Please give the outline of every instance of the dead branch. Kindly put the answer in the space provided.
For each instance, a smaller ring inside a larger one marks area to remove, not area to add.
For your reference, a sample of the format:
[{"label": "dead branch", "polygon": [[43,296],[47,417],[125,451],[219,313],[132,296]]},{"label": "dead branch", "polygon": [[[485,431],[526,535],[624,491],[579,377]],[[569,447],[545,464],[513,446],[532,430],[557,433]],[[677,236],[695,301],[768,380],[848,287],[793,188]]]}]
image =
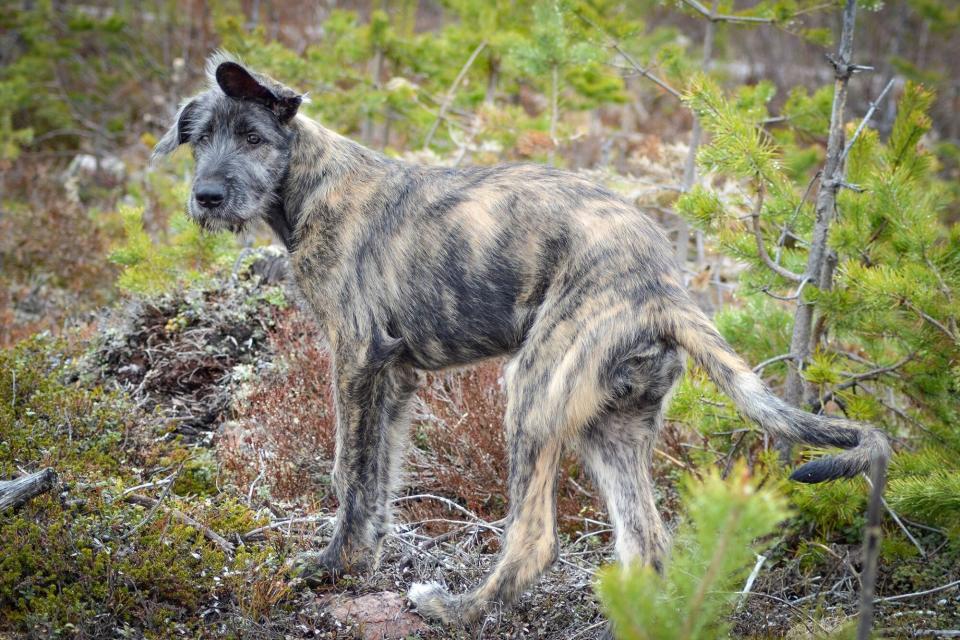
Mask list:
[{"label": "dead branch", "polygon": [[440,122],[445,119],[446,113],[452,103],[458,89],[466,74],[481,52],[487,47],[487,41],[482,41],[475,49],[461,69],[446,94],[441,105],[437,116],[430,128],[426,136],[423,144],[423,148],[428,148],[435,134]]},{"label": "dead branch", "polygon": [[[228,555],[232,555],[234,551],[234,545],[221,536],[210,528],[175,508],[170,506],[165,506],[164,509],[172,518],[180,523],[193,528],[201,532],[207,539],[215,544]],[[154,509],[160,504],[159,500],[145,496],[134,494],[123,497],[125,502],[145,507],[145,508]]]},{"label": "dead branch", "polygon": [[798,283],[804,281],[804,276],[796,273],[785,268],[773,261],[766,248],[763,239],[760,226],[760,215],[762,208],[764,197],[764,189],[762,183],[758,183],[757,194],[751,216],[753,224],[753,230],[759,255],[764,264],[770,269],[779,275],[784,278]]},{"label": "dead branch", "polygon": [[859,124],[850,140],[847,144],[841,156],[841,163],[843,163],[864,129],[866,124],[871,118],[876,109],[894,84],[895,79],[891,78],[879,95],[876,100],[870,103],[869,109]]},{"label": "dead branch", "polygon": [[784,360],[788,360],[793,358],[793,354],[789,353],[785,353],[767,359],[761,362],[754,367],[753,368],[753,372],[758,374],[763,371],[766,367]]},{"label": "dead branch", "polygon": [[57,475],[50,467],[9,481],[0,481],[0,512],[10,508],[15,508],[35,497],[53,489],[57,483]]},{"label": "dead branch", "polygon": [[601,27],[578,11],[576,15],[582,20],[594,28],[604,36],[607,40],[609,45],[623,57],[637,73],[653,82],[678,100],[682,100],[682,94],[667,83],[652,73],[646,68],[639,64],[620,44],[616,39],[611,36]]},{"label": "dead branch", "polygon": [[705,6],[696,0],[683,0],[684,3],[712,22],[750,23],[761,24],[769,24],[774,22],[773,18],[768,18],[753,16],[741,16],[725,14],[719,14],[706,8]]}]

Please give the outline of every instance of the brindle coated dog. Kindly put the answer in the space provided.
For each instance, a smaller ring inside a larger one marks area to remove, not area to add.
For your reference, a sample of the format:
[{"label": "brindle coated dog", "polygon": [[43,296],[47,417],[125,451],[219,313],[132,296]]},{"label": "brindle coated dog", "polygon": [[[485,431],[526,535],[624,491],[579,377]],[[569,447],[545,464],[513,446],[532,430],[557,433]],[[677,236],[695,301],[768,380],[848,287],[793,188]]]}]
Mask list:
[{"label": "brindle coated dog", "polygon": [[748,417],[777,439],[849,449],[841,454],[805,463],[791,477],[807,483],[857,475],[890,452],[886,438],[876,430],[794,409],[775,396],[731,348],[687,294],[668,239],[653,221],[618,195],[573,173],[527,164],[457,169],[411,165],[365,148],[297,113],[304,96],[219,54],[209,60],[210,88],[186,102],[154,152],[163,155],[188,142],[197,161],[188,211],[203,228],[237,230],[264,219],[289,249],[295,281],[328,338],[334,366],[337,431],[333,483],[340,503],[332,539],[325,551],[305,556],[299,567],[305,576],[327,576],[376,567],[383,538],[390,530],[390,499],[403,458],[411,403],[421,371],[435,371],[505,355],[510,359],[504,370],[510,506],[499,560],[479,586],[464,595],[452,595],[436,584],[414,584],[409,595],[423,615],[447,621],[474,622],[491,603],[508,604],[556,559],[555,486],[563,446],[578,452],[604,497],[615,529],[618,560],[659,563],[668,542],[652,493],[651,454],[663,421],[664,404],[690,356]]}]

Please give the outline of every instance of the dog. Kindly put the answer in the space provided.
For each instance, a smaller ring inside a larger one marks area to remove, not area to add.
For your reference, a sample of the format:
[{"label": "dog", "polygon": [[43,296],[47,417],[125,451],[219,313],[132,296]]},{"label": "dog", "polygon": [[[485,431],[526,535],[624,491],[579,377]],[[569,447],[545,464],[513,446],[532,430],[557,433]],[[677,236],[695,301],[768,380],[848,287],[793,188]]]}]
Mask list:
[{"label": "dog", "polygon": [[575,174],[530,163],[456,169],[413,165],[372,151],[297,113],[305,96],[221,54],[208,59],[209,88],[181,105],[173,125],[155,147],[160,156],[188,143],[195,157],[195,173],[187,205],[189,216],[205,229],[238,231],[264,220],[289,250],[294,280],[330,343],[337,414],[336,453],[332,481],[340,505],[328,548],[302,556],[296,568],[310,581],[375,568],[390,521],[390,505],[408,434],[411,403],[422,372],[458,367],[495,357],[510,358],[504,369],[510,505],[498,561],[479,585],[464,595],[452,595],[436,584],[415,584],[408,595],[424,617],[468,624],[482,617],[490,604],[508,605],[557,558],[555,491],[561,449],[576,450],[606,501],[615,532],[618,561],[661,564],[668,540],[654,501],[651,454],[662,425],[665,404],[689,357],[765,432],[780,440],[848,449],[838,455],[809,461],[791,475],[796,481],[815,482],[858,475],[891,452],[885,436],[876,429],[801,411],[778,399],[731,348],[686,292],[669,240],[652,220],[618,195]]}]

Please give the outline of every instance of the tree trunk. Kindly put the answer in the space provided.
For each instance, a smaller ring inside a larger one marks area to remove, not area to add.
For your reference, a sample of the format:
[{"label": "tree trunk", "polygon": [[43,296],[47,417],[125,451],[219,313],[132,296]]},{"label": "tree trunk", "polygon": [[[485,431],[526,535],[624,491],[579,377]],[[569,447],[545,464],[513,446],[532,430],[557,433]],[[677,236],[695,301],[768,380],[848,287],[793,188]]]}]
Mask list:
[{"label": "tree trunk", "polygon": [[[843,26],[837,58],[832,61],[835,68],[835,88],[827,146],[826,162],[821,177],[815,205],[815,223],[804,276],[808,283],[819,287],[829,287],[831,274],[827,272],[828,266],[828,236],[836,205],[836,197],[844,176],[843,155],[845,134],[844,129],[844,112],[847,95],[848,82],[853,70],[851,62],[856,11],[856,0],[847,0],[843,13]],[[803,406],[805,385],[801,372],[804,365],[809,359],[815,347],[812,329],[814,312],[813,306],[804,302],[801,297],[796,310],[790,351],[796,364],[788,372],[785,392],[787,402],[796,407]],[[782,452],[788,453],[789,449],[780,448]]]},{"label": "tree trunk", "polygon": [[558,106],[559,78],[559,64],[553,64],[551,71],[551,107],[550,130],[550,136],[552,145],[548,157],[548,161],[551,167],[555,165],[556,150],[558,145],[557,136]]},{"label": "tree trunk", "polygon": [[[692,188],[696,180],[696,156],[702,140],[702,127],[699,119],[694,113],[689,149],[685,160],[682,190],[688,193]],[[682,269],[686,267],[686,263],[688,258],[690,229],[689,224],[685,219],[681,219],[678,229],[677,244],[677,257]],[[703,45],[702,66],[704,71],[709,71],[715,32],[715,21],[711,19],[706,22]],[[696,233],[697,261],[698,268],[705,261],[703,235],[699,229]],[[716,15],[718,0],[712,2],[711,15]]]},{"label": "tree trunk", "polygon": [[495,55],[491,54],[489,61],[489,65],[487,83],[484,102],[488,105],[493,105],[495,101],[496,92],[499,80],[499,68],[500,64],[499,60]]},{"label": "tree trunk", "polygon": [[[383,52],[379,47],[375,50],[371,68],[371,78],[372,86],[379,91],[383,64]],[[371,113],[366,116],[363,122],[361,130],[361,138],[367,146],[373,146],[374,126],[373,114]]]},{"label": "tree trunk", "polygon": [[25,503],[29,500],[52,489],[56,485],[57,475],[50,467],[9,481],[0,481],[0,513],[9,508],[15,508]]}]

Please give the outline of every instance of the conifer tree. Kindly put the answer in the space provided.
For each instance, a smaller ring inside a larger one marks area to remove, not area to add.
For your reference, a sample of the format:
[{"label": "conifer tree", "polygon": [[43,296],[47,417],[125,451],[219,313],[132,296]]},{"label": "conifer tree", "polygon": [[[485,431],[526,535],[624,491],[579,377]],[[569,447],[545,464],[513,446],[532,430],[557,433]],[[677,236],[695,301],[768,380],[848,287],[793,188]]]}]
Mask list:
[{"label": "conifer tree", "polygon": [[549,154],[549,164],[554,164],[558,142],[559,98],[564,75],[569,68],[598,60],[603,50],[588,41],[571,42],[571,29],[567,23],[569,13],[559,0],[541,0],[533,8],[533,22],[529,36],[511,50],[510,55],[513,62],[523,71],[535,77],[548,76],[550,119],[549,134],[553,145]]}]

